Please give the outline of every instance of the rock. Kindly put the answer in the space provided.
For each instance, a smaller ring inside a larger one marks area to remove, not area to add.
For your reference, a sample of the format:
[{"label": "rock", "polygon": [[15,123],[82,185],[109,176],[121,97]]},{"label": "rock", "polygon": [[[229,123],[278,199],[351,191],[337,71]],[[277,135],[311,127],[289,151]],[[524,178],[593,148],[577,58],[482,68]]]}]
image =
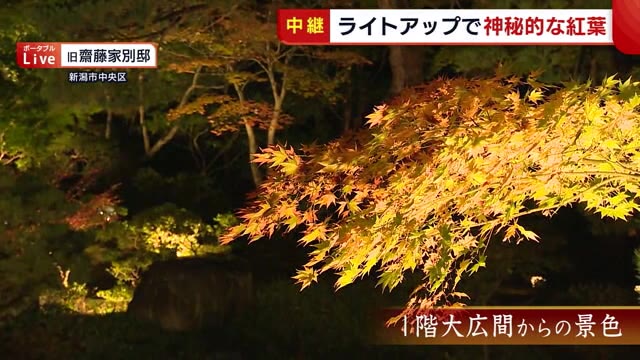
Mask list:
[{"label": "rock", "polygon": [[128,307],[128,312],[137,319],[154,323],[168,331],[185,331],[198,330],[204,327],[221,329],[240,319],[250,311],[253,298],[252,274],[248,266],[244,263],[226,258],[182,258],[154,263],[142,276],[141,280]]}]

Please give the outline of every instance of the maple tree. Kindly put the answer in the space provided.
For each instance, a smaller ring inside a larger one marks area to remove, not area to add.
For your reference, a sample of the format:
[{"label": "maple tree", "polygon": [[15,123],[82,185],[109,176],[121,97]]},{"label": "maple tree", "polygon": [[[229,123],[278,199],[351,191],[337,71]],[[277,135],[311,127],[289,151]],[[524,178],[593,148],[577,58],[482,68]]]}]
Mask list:
[{"label": "maple tree", "polygon": [[[275,29],[274,11],[268,6],[265,10],[267,15],[257,15],[253,8],[238,8],[216,23],[216,33],[200,28],[189,27],[172,31],[164,36],[165,48],[169,63],[168,68],[177,72],[203,72],[222,80],[227,85],[222,91],[202,93],[190,102],[182,103],[168,115],[171,121],[193,114],[206,115],[211,124],[213,133],[217,135],[244,128],[247,135],[249,155],[257,153],[259,145],[255,129],[267,130],[267,145],[275,144],[277,131],[294,120],[284,112],[285,99],[292,93],[305,98],[311,98],[334,104],[341,98],[341,87],[347,80],[348,71],[352,65],[369,63],[363,57],[351,51],[305,47],[285,46],[279,42]],[[269,101],[259,94],[255,95],[248,91],[248,86],[254,85],[260,90],[260,85],[266,83],[271,96]],[[256,165],[252,163],[252,175],[257,186],[261,181],[261,176]],[[322,72],[332,66],[334,76],[330,77]],[[324,62],[324,66],[318,66],[318,61]]]},{"label": "maple tree", "polygon": [[424,272],[424,284],[417,288],[402,315],[437,305],[462,305],[457,301],[467,295],[455,290],[459,280],[485,266],[487,243],[497,236],[505,241],[537,240],[539,236],[517,223],[520,217],[534,213],[550,216],[561,207],[580,203],[604,217],[624,219],[638,209],[640,152],[640,83],[607,78],[599,85],[568,83],[559,88],[539,83],[534,73],[523,82],[520,78],[499,76],[487,79],[440,78],[426,85],[407,90],[388,105],[379,106],[368,118],[369,129],[323,146],[304,147],[299,154],[293,148],[271,147],[253,159],[275,170],[273,176],[262,184],[256,199],[240,214],[243,221],[224,236],[224,243],[245,235],[252,241],[272,236],[278,231],[303,231],[299,243],[313,248],[308,261],[295,277],[304,289],[328,270],[340,274],[335,287],[342,288],[374,270],[379,271],[379,285],[390,290],[402,282],[405,272],[418,270]]},{"label": "maple tree", "polygon": [[[128,84],[94,84],[80,88],[69,84],[62,78],[67,75],[62,72],[49,72],[45,97],[56,100],[58,106],[83,118],[101,111],[106,113],[105,139],[110,139],[113,119],[118,117],[135,118],[140,132],[145,156],[150,159],[179,136],[186,137],[185,141],[198,165],[205,171],[214,160],[205,158],[203,149],[225,133],[246,130],[249,154],[258,153],[261,139],[257,129],[266,131],[266,145],[276,143],[276,132],[294,120],[285,113],[285,100],[293,94],[333,104],[339,101],[351,66],[369,62],[352,51],[312,47],[292,47],[281,44],[277,38],[274,6],[252,1],[241,2],[219,1],[209,3],[196,0],[182,2],[172,1],[153,3],[82,1],[71,4],[63,0],[37,0],[30,5],[28,13],[44,23],[43,27],[53,39],[57,36],[89,41],[153,41],[159,44],[159,66],[157,71],[130,71]],[[255,184],[261,182],[261,175],[256,165],[251,166]],[[97,19],[86,14],[102,14]]]}]

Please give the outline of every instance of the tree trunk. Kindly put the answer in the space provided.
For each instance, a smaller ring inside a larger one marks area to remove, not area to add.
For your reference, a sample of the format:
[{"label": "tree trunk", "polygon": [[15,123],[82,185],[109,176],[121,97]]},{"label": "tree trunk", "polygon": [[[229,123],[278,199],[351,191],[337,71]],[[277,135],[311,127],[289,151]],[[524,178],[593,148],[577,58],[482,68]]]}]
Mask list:
[{"label": "tree trunk", "polygon": [[[273,65],[273,63],[265,67],[271,87],[274,100],[274,109],[268,130],[267,143],[268,146],[275,144],[275,137],[277,129],[279,125],[279,119],[282,112],[282,107],[284,99],[286,95],[286,71],[283,75],[279,90]],[[284,63],[286,66],[288,62],[288,58],[285,58]]]},{"label": "tree trunk", "polygon": [[106,109],[107,113],[106,116],[106,122],[105,133],[104,135],[106,140],[109,140],[111,137],[112,119],[113,113],[112,115],[111,102],[111,98],[109,94],[107,92],[106,97],[106,104],[107,102]]},{"label": "tree trunk", "polygon": [[[161,138],[152,145],[150,139],[147,127],[146,128],[145,119],[143,83],[144,78],[141,72],[138,77],[139,85],[139,106],[138,113],[143,139],[145,155],[147,158],[151,158],[157,154],[160,150],[174,138],[180,128],[177,124],[171,127],[169,131]],[[191,94],[196,88],[199,75],[202,67],[199,67],[194,73],[191,84],[184,93],[180,102],[178,108],[183,107],[187,102]]]},{"label": "tree trunk", "polygon": [[281,101],[276,100],[272,117],[268,130],[267,145],[270,146],[275,144],[275,137],[278,125],[279,125],[279,119],[281,111]]},{"label": "tree trunk", "polygon": [[254,130],[252,126],[245,119],[244,123],[247,134],[249,149],[250,167],[252,175],[252,178],[256,187],[260,185],[262,181],[262,177],[259,169],[257,164],[252,161],[251,157],[258,152],[256,138]]},{"label": "tree trunk", "polygon": [[[257,140],[255,134],[255,132],[251,124],[246,120],[244,120],[244,124],[247,135],[249,155],[249,162],[253,181],[256,187],[260,185],[262,181],[262,176],[259,169],[257,164],[252,161],[252,156],[258,152]],[[238,98],[241,104],[244,103],[245,99],[243,90],[240,85],[234,83],[234,87],[238,96]]]},{"label": "tree trunk", "polygon": [[138,75],[139,95],[139,99],[138,114],[143,140],[144,152],[148,157],[150,147],[150,143],[148,131],[145,122],[145,117],[144,96],[143,83],[144,77],[142,72]]},{"label": "tree trunk", "polygon": [[353,115],[353,69],[351,68],[349,72],[349,80],[346,85],[346,91],[343,112],[343,132],[346,132],[352,129]]},{"label": "tree trunk", "polygon": [[[180,127],[176,124],[171,128],[167,134],[156,142],[146,153],[147,157],[150,158],[152,157],[161,149],[174,138],[177,133]],[[202,69],[202,65],[196,69],[193,75],[192,82],[185,92],[177,108],[183,107],[187,102],[192,92],[197,88],[197,84],[200,73]]]},{"label": "tree trunk", "polygon": [[[424,79],[423,62],[424,64],[424,48],[417,46],[389,46],[389,59],[392,76],[392,80],[390,90],[391,95],[396,95],[406,88],[412,86],[422,83]],[[378,6],[383,9],[406,8],[410,8],[408,2],[404,0],[378,0]]]}]

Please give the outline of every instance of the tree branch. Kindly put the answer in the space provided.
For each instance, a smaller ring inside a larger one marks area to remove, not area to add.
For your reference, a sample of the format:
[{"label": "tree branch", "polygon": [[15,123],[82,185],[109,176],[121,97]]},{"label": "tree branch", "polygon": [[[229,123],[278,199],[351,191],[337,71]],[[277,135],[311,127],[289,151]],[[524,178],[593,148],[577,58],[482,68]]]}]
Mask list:
[{"label": "tree branch", "polygon": [[139,95],[139,102],[138,111],[139,121],[143,138],[143,142],[145,154],[149,155],[150,147],[150,143],[148,131],[145,122],[144,100],[143,83],[144,77],[142,72],[138,75]]},{"label": "tree branch", "polygon": [[[146,150],[146,155],[148,158],[152,157],[170,141],[174,138],[177,133],[179,129],[179,125],[175,124],[169,131],[165,136],[160,139],[147,151]],[[194,73],[191,84],[184,93],[180,102],[178,108],[185,106],[188,99],[192,92],[196,89],[199,76],[201,72],[202,66],[199,66]]]}]

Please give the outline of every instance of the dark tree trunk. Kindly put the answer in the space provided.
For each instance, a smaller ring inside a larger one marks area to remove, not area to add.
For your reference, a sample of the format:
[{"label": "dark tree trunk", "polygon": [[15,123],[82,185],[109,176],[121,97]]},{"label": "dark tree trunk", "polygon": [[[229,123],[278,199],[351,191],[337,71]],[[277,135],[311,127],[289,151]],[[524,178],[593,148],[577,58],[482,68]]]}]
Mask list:
[{"label": "dark tree trunk", "polygon": [[[404,89],[424,82],[424,72],[423,68],[424,62],[424,48],[417,46],[389,46],[389,59],[392,76],[390,91],[391,95],[395,95],[399,93]],[[407,0],[378,0],[379,7],[384,9],[403,8],[410,8]]]}]

